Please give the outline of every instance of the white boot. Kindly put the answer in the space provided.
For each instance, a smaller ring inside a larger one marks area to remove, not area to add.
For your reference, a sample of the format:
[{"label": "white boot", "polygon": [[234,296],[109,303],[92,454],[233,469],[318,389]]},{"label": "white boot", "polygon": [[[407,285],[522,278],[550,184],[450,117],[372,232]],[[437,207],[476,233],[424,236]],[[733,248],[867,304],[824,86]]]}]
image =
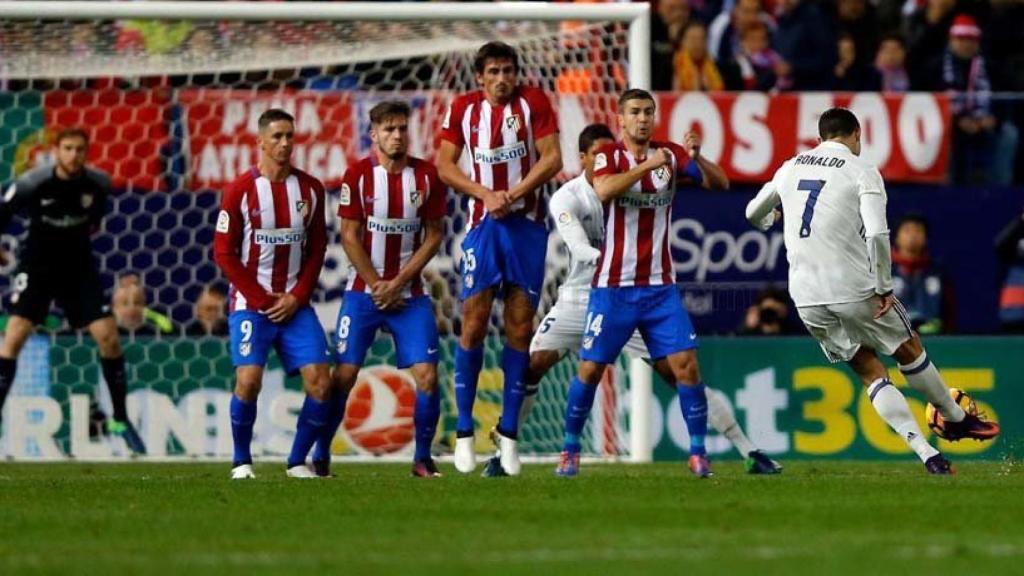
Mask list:
[{"label": "white boot", "polygon": [[499,431],[497,432],[501,465],[505,472],[510,476],[516,476],[520,474],[521,468],[516,439],[508,438]]},{"label": "white boot", "polygon": [[469,473],[474,471],[476,465],[475,440],[473,436],[467,437],[457,437],[454,456],[454,463],[457,470],[462,473]]},{"label": "white boot", "polygon": [[244,464],[234,467],[231,471],[231,480],[250,479],[255,479],[255,475],[251,464]]}]

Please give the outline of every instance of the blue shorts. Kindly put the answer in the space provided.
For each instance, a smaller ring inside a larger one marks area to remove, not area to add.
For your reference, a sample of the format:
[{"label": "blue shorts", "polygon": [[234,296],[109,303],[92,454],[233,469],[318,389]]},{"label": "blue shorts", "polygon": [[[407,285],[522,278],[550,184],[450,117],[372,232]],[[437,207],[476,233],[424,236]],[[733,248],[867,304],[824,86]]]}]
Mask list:
[{"label": "blue shorts", "polygon": [[374,342],[378,329],[382,328],[391,333],[395,346],[397,367],[404,368],[420,363],[437,363],[439,346],[437,326],[430,299],[426,295],[405,299],[406,305],[402,310],[386,312],[379,310],[373,301],[371,295],[363,292],[347,291],[344,296],[335,332],[336,363],[363,366],[367,351]]},{"label": "blue shorts", "polygon": [[698,346],[697,337],[690,318],[684,307],[676,285],[662,286],[606,288],[595,288],[591,291],[580,359],[609,365],[616,361],[621,351],[636,329],[639,331],[649,351],[651,360],[657,360],[678,352],[693,349]]},{"label": "blue shorts", "polygon": [[534,309],[538,305],[544,278],[548,232],[545,225],[518,215],[511,215],[497,220],[489,216],[467,234],[462,243],[462,255],[461,269],[463,284],[461,295],[462,300],[493,287],[498,287],[501,294],[512,286],[517,286],[526,291]]},{"label": "blue shorts", "polygon": [[276,350],[287,372],[293,374],[306,365],[330,363],[330,350],[324,331],[312,307],[306,306],[299,309],[291,319],[285,324],[274,323],[261,312],[246,310],[234,311],[229,317],[230,343],[233,364],[237,367],[253,365],[266,366],[271,347]]}]

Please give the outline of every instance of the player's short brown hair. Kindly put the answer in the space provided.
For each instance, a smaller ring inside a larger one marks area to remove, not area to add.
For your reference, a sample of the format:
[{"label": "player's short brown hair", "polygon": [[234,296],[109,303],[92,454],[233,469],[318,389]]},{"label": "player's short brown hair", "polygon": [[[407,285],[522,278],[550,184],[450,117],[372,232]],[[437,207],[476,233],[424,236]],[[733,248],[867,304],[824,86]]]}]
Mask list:
[{"label": "player's short brown hair", "polygon": [[272,123],[280,121],[286,121],[294,125],[294,117],[290,114],[282,109],[278,108],[271,108],[262,113],[258,120],[258,128],[261,132],[267,128]]},{"label": "player's short brown hair", "polygon": [[369,115],[372,125],[379,126],[390,117],[399,116],[407,118],[411,117],[411,109],[408,103],[398,100],[391,100],[378,103],[369,111]]},{"label": "player's short brown hair", "polygon": [[646,90],[635,88],[628,89],[621,94],[618,102],[619,110],[621,111],[626,102],[633,100],[648,100],[657,104],[652,94]]},{"label": "player's short brown hair", "polygon": [[81,138],[87,146],[89,143],[89,137],[85,130],[79,127],[71,127],[59,130],[56,135],[54,141],[54,146],[59,146],[63,140],[71,138]]},{"label": "player's short brown hair", "polygon": [[519,69],[519,62],[517,50],[504,42],[496,41],[485,43],[477,52],[474,59],[474,70],[479,74],[483,74],[487,59],[506,60],[511,60],[514,68],[518,73]]}]

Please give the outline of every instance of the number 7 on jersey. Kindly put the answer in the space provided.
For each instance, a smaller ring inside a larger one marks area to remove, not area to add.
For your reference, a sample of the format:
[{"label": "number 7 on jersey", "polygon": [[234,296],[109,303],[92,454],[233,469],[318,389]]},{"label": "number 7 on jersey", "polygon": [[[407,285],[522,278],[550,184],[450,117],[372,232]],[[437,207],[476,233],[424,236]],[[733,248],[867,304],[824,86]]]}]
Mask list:
[{"label": "number 7 on jersey", "polygon": [[800,180],[796,188],[801,191],[808,191],[809,194],[802,217],[802,223],[799,235],[800,238],[806,238],[810,236],[811,232],[811,222],[819,195],[826,182],[823,180]]}]

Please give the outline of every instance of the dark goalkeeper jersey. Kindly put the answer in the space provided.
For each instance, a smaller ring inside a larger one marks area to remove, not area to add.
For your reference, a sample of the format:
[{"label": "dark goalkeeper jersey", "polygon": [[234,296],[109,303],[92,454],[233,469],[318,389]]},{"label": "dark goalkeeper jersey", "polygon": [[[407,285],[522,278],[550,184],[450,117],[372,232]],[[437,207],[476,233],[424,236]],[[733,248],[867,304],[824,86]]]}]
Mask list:
[{"label": "dark goalkeeper jersey", "polygon": [[28,234],[20,255],[21,267],[64,269],[71,267],[78,269],[83,265],[91,266],[91,234],[98,226],[106,210],[106,201],[111,189],[110,177],[105,173],[88,167],[79,175],[69,180],[57,178],[54,164],[45,164],[24,174],[6,190],[0,200],[0,232],[5,229],[15,214],[24,213],[30,220]]}]

